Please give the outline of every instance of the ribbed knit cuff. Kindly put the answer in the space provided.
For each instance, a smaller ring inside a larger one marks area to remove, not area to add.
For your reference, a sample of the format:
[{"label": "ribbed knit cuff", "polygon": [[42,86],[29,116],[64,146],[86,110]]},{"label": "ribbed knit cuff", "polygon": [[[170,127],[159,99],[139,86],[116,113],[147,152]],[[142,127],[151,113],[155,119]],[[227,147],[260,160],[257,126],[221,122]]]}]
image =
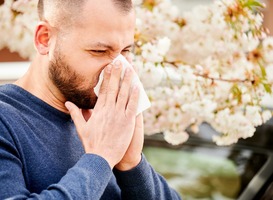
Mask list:
[{"label": "ribbed knit cuff", "polygon": [[123,187],[136,187],[145,184],[149,179],[151,171],[151,168],[144,155],[142,153],[142,158],[139,164],[134,168],[130,170],[126,171],[120,171],[114,168],[113,171],[119,185]]},{"label": "ribbed knit cuff", "polygon": [[[112,171],[107,161],[103,158],[97,155],[91,154],[84,154],[74,166],[68,170],[67,174],[64,176],[62,178],[58,184],[54,184],[49,186],[48,190],[56,189],[56,191],[62,190],[67,192],[67,196],[72,197],[67,199],[100,199],[104,192],[112,176],[113,176]],[[64,199],[62,198],[55,198],[58,199]]]},{"label": "ribbed knit cuff", "polygon": [[111,172],[111,168],[107,161],[102,157],[98,155],[94,154],[84,154],[81,158],[76,164],[76,166],[80,166],[84,168],[94,169],[99,171],[103,169],[103,170]]}]

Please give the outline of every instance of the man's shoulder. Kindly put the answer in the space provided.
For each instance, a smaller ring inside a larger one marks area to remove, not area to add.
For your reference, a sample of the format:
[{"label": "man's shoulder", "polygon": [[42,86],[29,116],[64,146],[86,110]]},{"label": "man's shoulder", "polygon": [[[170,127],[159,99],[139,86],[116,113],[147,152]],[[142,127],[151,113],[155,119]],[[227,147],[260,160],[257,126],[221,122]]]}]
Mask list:
[{"label": "man's shoulder", "polygon": [[1,85],[0,88],[0,119],[2,122],[7,120],[9,119],[15,121],[16,121],[16,116],[19,116],[21,112],[20,108],[17,105],[20,100],[21,99],[16,98],[16,96],[12,95],[17,92],[11,87],[13,86],[5,85]]},{"label": "man's shoulder", "polygon": [[7,85],[0,85],[0,102],[3,102],[8,101],[6,100],[12,98],[13,94],[14,93],[16,92],[15,88],[10,84],[5,84]]},{"label": "man's shoulder", "polygon": [[1,114],[5,112],[6,111],[13,111],[17,109],[13,106],[13,102],[16,101],[16,98],[12,97],[11,93],[14,92],[7,86],[9,85],[1,85],[0,88],[0,108]]},{"label": "man's shoulder", "polygon": [[7,126],[13,124],[18,123],[18,121],[20,114],[20,110],[19,110],[11,104],[7,103],[9,102],[1,101],[0,99],[0,121],[3,126],[4,123],[6,127]]},{"label": "man's shoulder", "polygon": [[6,112],[8,111],[9,113],[11,112],[15,112],[17,110],[13,105],[6,101],[1,100],[1,97],[0,99],[0,116]]},{"label": "man's shoulder", "polygon": [[14,124],[17,123],[18,123],[18,116],[17,118],[19,111],[15,107],[3,98],[2,99],[3,93],[2,95],[0,91],[0,135],[1,139],[0,140],[3,140],[4,138],[10,141],[12,141],[11,133],[10,131]]}]

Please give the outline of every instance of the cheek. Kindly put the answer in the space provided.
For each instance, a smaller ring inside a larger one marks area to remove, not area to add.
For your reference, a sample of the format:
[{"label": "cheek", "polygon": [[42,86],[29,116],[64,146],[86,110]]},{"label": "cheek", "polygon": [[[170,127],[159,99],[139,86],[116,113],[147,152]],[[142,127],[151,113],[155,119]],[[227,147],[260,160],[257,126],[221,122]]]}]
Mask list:
[{"label": "cheek", "polygon": [[84,58],[86,59],[77,59],[73,62],[70,63],[70,66],[73,66],[74,69],[73,70],[77,73],[84,77],[85,77],[86,80],[92,81],[96,81],[98,78],[101,72],[109,62],[104,61],[104,59]]}]

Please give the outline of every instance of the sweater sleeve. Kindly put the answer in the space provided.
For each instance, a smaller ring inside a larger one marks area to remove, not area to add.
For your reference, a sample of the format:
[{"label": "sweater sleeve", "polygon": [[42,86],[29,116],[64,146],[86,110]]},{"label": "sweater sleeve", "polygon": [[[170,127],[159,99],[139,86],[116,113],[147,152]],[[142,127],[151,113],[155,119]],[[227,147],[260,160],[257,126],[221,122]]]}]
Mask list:
[{"label": "sweater sleeve", "polygon": [[142,159],[140,163],[134,169],[127,171],[119,171],[114,168],[114,173],[116,177],[119,186],[121,190],[122,199],[139,200],[181,200],[180,196],[173,189],[169,187],[165,179],[154,170],[147,161],[144,155],[142,153]]},{"label": "sweater sleeve", "polygon": [[42,200],[46,199],[55,200],[84,199],[100,199],[108,183],[112,176],[112,171],[106,160],[99,156],[92,154],[84,154],[77,163],[71,168],[67,172],[58,183],[50,185],[46,190],[44,190],[39,194],[31,193],[27,190],[23,173],[22,164],[20,160],[20,156],[16,149],[11,137],[6,129],[0,126],[0,193],[0,199],[37,199]]}]

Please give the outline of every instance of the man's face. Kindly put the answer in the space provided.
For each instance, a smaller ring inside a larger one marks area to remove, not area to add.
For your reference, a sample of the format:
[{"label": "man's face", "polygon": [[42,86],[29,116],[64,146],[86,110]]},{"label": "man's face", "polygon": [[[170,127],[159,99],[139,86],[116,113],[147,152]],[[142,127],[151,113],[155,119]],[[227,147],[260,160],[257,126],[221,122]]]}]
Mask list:
[{"label": "man's face", "polygon": [[122,12],[112,4],[112,0],[93,0],[87,2],[82,13],[80,14],[81,18],[70,30],[66,30],[64,34],[58,34],[53,48],[52,55],[49,62],[49,77],[53,83],[63,95],[64,99],[73,102],[79,107],[85,109],[93,108],[96,102],[97,98],[93,90],[97,83],[101,72],[107,64],[108,64],[120,53],[126,56],[131,51],[134,40],[135,16],[133,10],[127,14]]}]

